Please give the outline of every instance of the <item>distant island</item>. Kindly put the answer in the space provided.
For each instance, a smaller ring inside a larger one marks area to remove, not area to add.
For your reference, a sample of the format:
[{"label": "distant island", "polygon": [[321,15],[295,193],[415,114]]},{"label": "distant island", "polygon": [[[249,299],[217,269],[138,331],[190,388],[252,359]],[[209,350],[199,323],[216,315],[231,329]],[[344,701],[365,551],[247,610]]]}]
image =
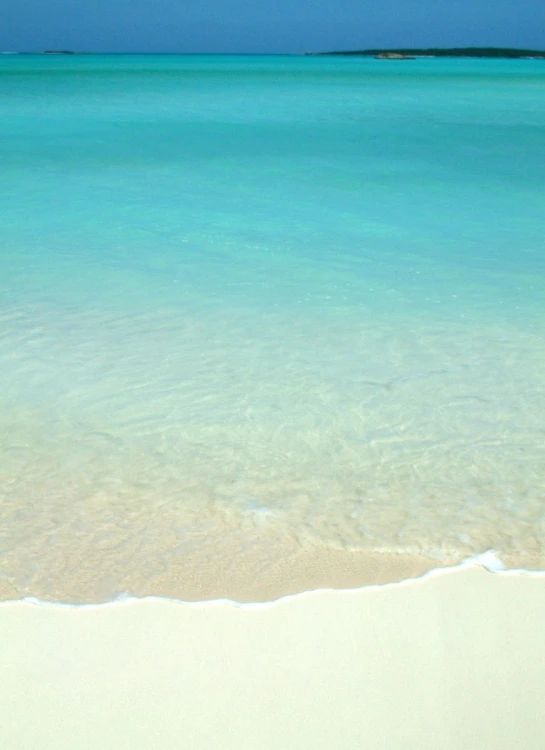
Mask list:
[{"label": "distant island", "polygon": [[424,57],[473,58],[533,59],[545,59],[545,50],[531,50],[507,48],[481,47],[467,47],[465,48],[436,48],[416,49],[406,48],[384,49],[373,49],[349,51],[338,51],[315,53],[307,53],[317,55],[360,56],[368,56],[383,59],[403,60]]}]

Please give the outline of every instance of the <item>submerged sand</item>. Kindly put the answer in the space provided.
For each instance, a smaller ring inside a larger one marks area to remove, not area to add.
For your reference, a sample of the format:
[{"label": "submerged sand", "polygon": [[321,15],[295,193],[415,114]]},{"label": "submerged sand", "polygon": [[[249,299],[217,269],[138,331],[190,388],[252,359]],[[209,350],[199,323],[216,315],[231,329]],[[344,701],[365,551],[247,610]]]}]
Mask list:
[{"label": "submerged sand", "polygon": [[[194,602],[227,599],[239,602],[270,602],[289,595],[321,589],[349,589],[416,578],[438,566],[437,561],[427,557],[384,552],[380,553],[334,549],[321,546],[302,547],[290,539],[280,542],[261,534],[253,534],[250,544],[242,544],[239,539],[223,539],[213,536],[202,540],[199,549],[170,561],[158,570],[139,569],[111,570],[111,576],[105,578],[94,574],[104,562],[98,554],[91,555],[86,549],[70,564],[61,554],[57,555],[59,564],[65,561],[65,575],[56,577],[50,582],[44,572],[45,586],[29,582],[17,587],[8,581],[0,579],[0,601],[33,597],[48,601],[66,603],[108,603],[122,593],[138,597],[156,596]],[[111,582],[114,577],[119,580],[114,589]]]},{"label": "submerged sand", "polygon": [[16,750],[35,748],[165,750],[180,747],[201,749],[370,748],[428,749],[543,748],[545,740],[545,577],[489,573],[479,567],[443,571],[409,583],[351,591],[318,591],[284,599],[274,604],[240,607],[228,602],[189,604],[159,599],[129,600],[100,607],[69,608],[18,601],[0,605],[0,727],[3,746]]},{"label": "submerged sand", "polygon": [[[0,577],[12,583],[19,595],[59,601],[106,602],[122,592],[200,600],[221,597],[252,601],[337,584],[328,571],[341,565],[346,572],[345,588],[409,577],[416,558],[429,557],[423,566],[416,560],[417,572],[455,563],[494,548],[507,567],[545,569],[543,507],[545,492],[544,327],[493,321],[456,322],[421,314],[386,314],[372,309],[333,311],[281,309],[273,314],[229,308],[217,301],[210,307],[158,308],[120,317],[120,310],[58,312],[56,304],[31,306],[25,296],[2,320],[0,383]],[[387,578],[369,576],[369,568],[384,567],[383,552],[406,557],[402,571]]]}]

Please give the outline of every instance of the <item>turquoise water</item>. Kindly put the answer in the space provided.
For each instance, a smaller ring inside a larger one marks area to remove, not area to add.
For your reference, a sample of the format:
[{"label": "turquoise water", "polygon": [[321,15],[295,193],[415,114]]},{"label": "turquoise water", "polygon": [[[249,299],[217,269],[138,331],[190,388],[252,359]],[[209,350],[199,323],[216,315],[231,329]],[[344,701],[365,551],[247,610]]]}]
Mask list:
[{"label": "turquoise water", "polygon": [[166,578],[180,580],[213,563],[201,586],[244,568],[255,578],[267,576],[279,558],[309,550],[395,552],[449,563],[494,548],[507,565],[543,567],[545,476],[545,253],[545,66],[542,61],[419,60],[408,63],[351,58],[218,56],[9,56],[0,57],[1,245],[0,270],[0,574],[23,594],[87,600],[110,598],[120,591],[155,592]]}]

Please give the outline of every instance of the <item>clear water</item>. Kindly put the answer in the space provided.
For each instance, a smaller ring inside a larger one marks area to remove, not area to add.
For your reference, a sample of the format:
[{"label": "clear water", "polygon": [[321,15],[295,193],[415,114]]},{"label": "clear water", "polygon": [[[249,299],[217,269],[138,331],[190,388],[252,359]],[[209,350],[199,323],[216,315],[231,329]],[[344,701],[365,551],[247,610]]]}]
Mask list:
[{"label": "clear water", "polygon": [[267,577],[282,558],[320,551],[395,553],[449,563],[493,548],[509,566],[545,567],[545,262],[543,228],[545,209],[545,66],[542,61],[430,60],[399,62],[349,58],[178,56],[0,56],[1,251],[0,264],[0,575],[22,594],[86,600],[110,598],[120,591],[157,593],[168,578],[175,593],[196,579],[204,597],[245,570],[254,580]]}]

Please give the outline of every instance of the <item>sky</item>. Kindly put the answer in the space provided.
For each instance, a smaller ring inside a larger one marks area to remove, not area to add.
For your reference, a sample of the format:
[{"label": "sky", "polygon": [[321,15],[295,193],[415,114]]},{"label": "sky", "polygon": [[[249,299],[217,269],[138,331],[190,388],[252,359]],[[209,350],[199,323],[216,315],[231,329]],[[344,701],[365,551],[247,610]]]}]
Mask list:
[{"label": "sky", "polygon": [[0,0],[0,51],[41,51],[47,49],[65,49],[94,52],[158,52],[291,53],[389,47],[466,46],[503,46],[545,49],[545,0],[23,0]]}]

